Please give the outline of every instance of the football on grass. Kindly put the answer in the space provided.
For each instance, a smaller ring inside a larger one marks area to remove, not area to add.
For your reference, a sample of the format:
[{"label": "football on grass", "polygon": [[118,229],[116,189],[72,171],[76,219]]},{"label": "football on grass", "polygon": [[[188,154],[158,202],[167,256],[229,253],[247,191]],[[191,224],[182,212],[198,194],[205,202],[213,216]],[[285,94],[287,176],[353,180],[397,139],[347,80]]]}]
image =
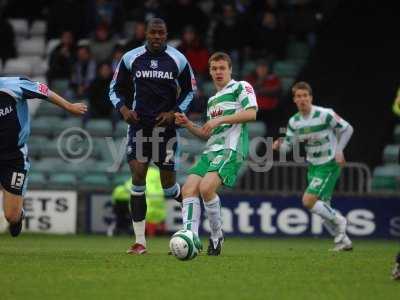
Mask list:
[{"label": "football on grass", "polygon": [[182,260],[190,260],[195,258],[199,252],[201,247],[201,243],[199,239],[192,231],[188,230],[179,230],[171,237],[169,245],[171,252],[177,259]]}]

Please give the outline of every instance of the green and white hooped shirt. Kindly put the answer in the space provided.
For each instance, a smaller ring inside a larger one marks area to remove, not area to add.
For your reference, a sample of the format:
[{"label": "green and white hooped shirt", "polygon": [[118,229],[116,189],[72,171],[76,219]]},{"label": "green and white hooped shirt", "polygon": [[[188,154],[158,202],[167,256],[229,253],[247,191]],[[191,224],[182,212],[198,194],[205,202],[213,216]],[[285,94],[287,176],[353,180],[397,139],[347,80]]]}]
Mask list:
[{"label": "green and white hooped shirt", "polygon": [[308,161],[313,165],[320,165],[331,161],[335,156],[337,144],[337,130],[340,131],[344,130],[350,124],[339,116],[331,109],[312,105],[311,113],[307,116],[302,116],[299,112],[292,116],[289,120],[287,128],[286,136],[282,145],[283,149],[287,151],[290,150],[295,142],[304,142],[306,143],[305,147]]},{"label": "green and white hooped shirt", "polygon": [[[209,98],[207,109],[207,120],[208,120],[222,116],[232,115],[250,108],[257,108],[256,96],[253,88],[248,82],[231,80],[223,89],[219,91],[213,96]],[[246,123],[239,123],[237,124],[223,124],[213,129],[212,134],[208,140],[206,146],[206,148],[203,153],[218,151],[226,149],[231,149],[236,151],[245,157],[248,155],[249,147],[248,129]]]}]

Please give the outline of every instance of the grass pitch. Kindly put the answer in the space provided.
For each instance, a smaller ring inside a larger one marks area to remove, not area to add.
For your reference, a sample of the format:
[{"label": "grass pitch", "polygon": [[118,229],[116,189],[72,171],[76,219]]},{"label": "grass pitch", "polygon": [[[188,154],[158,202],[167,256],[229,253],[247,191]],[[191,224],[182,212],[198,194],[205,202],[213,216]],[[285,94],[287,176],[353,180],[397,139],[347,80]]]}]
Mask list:
[{"label": "grass pitch", "polygon": [[[124,253],[132,241],[127,237],[110,238],[99,236],[52,236],[23,234],[17,238],[12,238],[6,235],[0,235],[0,300],[31,299],[110,299],[114,300],[125,299],[209,299],[308,299],[400,299],[400,282],[395,282],[390,279],[390,273],[394,260],[394,255],[400,248],[400,244],[392,241],[354,241],[355,251],[342,253],[333,253],[326,250],[333,246],[331,240],[319,239],[283,239],[227,238],[221,257],[208,257],[204,253],[191,261],[182,262],[167,254],[168,246],[168,238],[153,238],[148,241],[149,254],[141,256],[130,256]],[[205,249],[208,243],[203,239]]]}]

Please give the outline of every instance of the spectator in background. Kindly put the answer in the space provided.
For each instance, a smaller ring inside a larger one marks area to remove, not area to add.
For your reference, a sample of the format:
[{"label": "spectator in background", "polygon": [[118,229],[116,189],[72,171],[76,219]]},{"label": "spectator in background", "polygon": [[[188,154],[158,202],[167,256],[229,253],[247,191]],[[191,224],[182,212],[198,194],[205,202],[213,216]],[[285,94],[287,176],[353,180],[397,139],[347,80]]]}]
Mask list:
[{"label": "spectator in background", "polygon": [[254,31],[255,21],[255,17],[259,10],[254,10],[255,5],[254,0],[237,0],[233,1],[235,8],[238,15],[238,21],[240,25],[241,29],[241,33],[240,37],[241,41],[241,58],[240,58],[242,62],[249,59],[253,59],[253,54],[252,43]]},{"label": "spectator in background", "polygon": [[50,2],[54,2],[49,0],[37,0],[33,1],[19,0],[0,0],[0,11],[3,6],[5,13],[5,17],[15,19],[26,19],[30,25],[35,19],[43,19],[48,6]]},{"label": "spectator in background", "polygon": [[98,26],[102,24],[107,26],[110,31],[114,34],[117,33],[122,32],[125,18],[123,9],[122,4],[120,0],[88,0],[88,2],[86,14],[87,18],[86,20],[89,31],[90,32],[97,30]]},{"label": "spectator in background", "polygon": [[71,31],[77,39],[79,39],[87,35],[87,29],[84,25],[85,19],[85,1],[65,0],[56,0],[58,1],[53,1],[49,7],[47,23],[47,31],[46,36],[47,40],[52,39],[58,38],[65,31]]},{"label": "spectator in background", "polygon": [[88,90],[90,85],[96,76],[96,63],[92,57],[90,49],[87,45],[80,45],[77,50],[77,60],[74,66],[72,74],[71,83],[74,89],[76,97],[85,98],[88,96]]},{"label": "spectator in background", "polygon": [[258,110],[258,114],[257,119],[262,120],[266,124],[267,128],[268,136],[276,137],[279,133],[278,131],[280,119],[278,111],[279,100],[282,92],[281,81],[275,74],[270,73],[269,66],[267,61],[262,60],[258,62],[255,72],[245,79],[247,81],[253,86],[257,98]]},{"label": "spectator in background", "polygon": [[168,20],[170,36],[178,38],[183,28],[189,25],[193,26],[197,32],[206,32],[208,28],[208,20],[206,16],[203,12],[195,3],[195,1],[189,0],[176,0],[178,1],[173,1],[169,7],[168,14]]},{"label": "spectator in background", "polygon": [[145,35],[146,26],[144,21],[136,21],[134,25],[132,38],[126,43],[125,47],[126,51],[128,51],[141,46],[144,44],[146,36]]},{"label": "spectator in background", "polygon": [[[396,117],[394,121],[394,124],[399,124],[400,119],[400,86],[397,90],[396,94],[396,98],[394,98],[393,106],[392,107],[392,111],[393,113]],[[397,160],[400,164],[400,153],[399,151]],[[400,264],[398,267],[398,269],[399,275],[398,273],[399,278],[397,279],[400,279]],[[399,263],[400,263],[400,257],[399,259]]]},{"label": "spectator in background", "polygon": [[396,97],[393,104],[392,109],[393,113],[397,116],[400,117],[400,86],[397,91]]},{"label": "spectator in background", "polygon": [[[392,107],[392,111],[396,117],[395,124],[399,124],[400,119],[397,118],[400,118],[400,86],[397,90],[395,99],[394,100]],[[398,273],[399,278],[397,279],[400,279],[400,265],[398,266],[398,270],[399,274]],[[400,162],[400,151],[398,154],[398,162]],[[399,257],[399,263],[400,263],[400,255]]]},{"label": "spectator in background", "polygon": [[124,234],[131,234],[133,230],[132,225],[129,204],[130,206],[130,198],[132,185],[130,177],[126,182],[119,185],[115,187],[112,193],[112,201],[113,211],[115,218],[115,222],[112,223],[107,232],[109,236],[118,236]]},{"label": "spectator in background", "polygon": [[233,2],[235,6],[236,11],[240,14],[246,14],[251,8],[253,4],[254,6],[254,0],[235,0]]},{"label": "spectator in background", "polygon": [[91,84],[88,90],[89,108],[89,113],[91,118],[110,118],[113,108],[110,102],[104,100],[109,98],[108,93],[109,87],[112,77],[112,69],[110,63],[104,62],[99,64],[97,70],[97,76]]},{"label": "spectator in background", "polygon": [[51,88],[53,84],[57,86],[67,86],[72,74],[72,70],[76,59],[76,46],[74,38],[73,33],[69,31],[64,31],[61,36],[60,43],[50,54],[49,63],[49,69],[47,73],[47,79]]},{"label": "spectator in background", "polygon": [[[166,203],[162,186],[160,180],[160,172],[158,168],[152,165],[150,165],[147,171],[146,182],[146,203],[147,207],[146,220],[146,233],[151,236],[165,233]],[[115,222],[110,229],[113,229],[115,235],[126,234],[132,234],[132,224],[129,205],[132,187],[132,180],[130,177],[126,182],[115,187],[112,194],[113,210],[115,217]]]},{"label": "spectator in background", "polygon": [[114,49],[117,44],[117,40],[111,36],[109,26],[105,23],[103,23],[98,25],[96,29],[94,38],[90,40],[89,45],[91,51],[94,59],[97,63],[110,59]]},{"label": "spectator in background", "polygon": [[11,25],[7,20],[2,17],[2,12],[0,7],[0,35],[2,40],[0,50],[0,63],[4,64],[7,59],[11,58],[15,58],[17,53],[16,51],[15,42],[15,34],[13,29]]},{"label": "spectator in background", "polygon": [[117,68],[120,61],[122,57],[125,52],[125,47],[119,44],[117,45],[116,45],[113,52],[112,56],[111,65],[113,74]]},{"label": "spectator in background", "polygon": [[253,10],[253,14],[254,13],[262,11],[267,11],[272,12],[279,15],[281,14],[284,8],[284,1],[274,0],[256,0],[252,6]]},{"label": "spectator in background", "polygon": [[296,39],[303,41],[307,41],[310,47],[314,46],[316,42],[316,36],[315,32],[319,22],[316,17],[317,13],[318,1],[306,1],[294,1],[290,4],[291,8],[287,16],[290,33],[295,35]]},{"label": "spectator in background", "polygon": [[222,5],[222,15],[215,28],[213,35],[213,46],[215,51],[220,51],[228,53],[231,57],[233,61],[238,61],[239,50],[244,46],[242,38],[240,22],[239,22],[235,8],[232,3],[226,3]]},{"label": "spectator in background", "polygon": [[285,56],[286,42],[286,34],[279,25],[276,15],[273,12],[265,11],[258,19],[256,24],[254,37],[253,44],[254,52],[257,57],[266,57],[271,60],[276,59],[281,59]]},{"label": "spectator in background", "polygon": [[182,36],[182,41],[178,49],[185,55],[192,67],[199,80],[199,75],[202,79],[208,75],[208,63],[209,53],[207,49],[203,44],[199,36],[193,27],[187,26],[184,30]]},{"label": "spectator in background", "polygon": [[159,0],[145,0],[144,2],[140,4],[134,9],[129,12],[129,18],[135,20],[143,20],[146,22],[153,18],[165,18],[166,16],[164,9]]},{"label": "spectator in background", "polygon": [[211,19],[213,14],[214,8],[216,4],[213,0],[201,0],[196,2],[198,6],[202,11],[208,19]]}]

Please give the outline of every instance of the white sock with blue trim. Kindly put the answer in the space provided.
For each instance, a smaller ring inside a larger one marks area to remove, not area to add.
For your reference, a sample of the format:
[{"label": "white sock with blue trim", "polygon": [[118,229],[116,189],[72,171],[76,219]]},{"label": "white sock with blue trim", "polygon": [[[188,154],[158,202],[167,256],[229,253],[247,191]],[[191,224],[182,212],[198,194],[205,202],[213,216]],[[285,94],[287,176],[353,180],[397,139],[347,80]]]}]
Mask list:
[{"label": "white sock with blue trim", "polygon": [[174,185],[168,188],[164,188],[163,190],[164,192],[164,196],[168,199],[177,199],[179,196],[181,192],[180,184],[176,183]]}]

